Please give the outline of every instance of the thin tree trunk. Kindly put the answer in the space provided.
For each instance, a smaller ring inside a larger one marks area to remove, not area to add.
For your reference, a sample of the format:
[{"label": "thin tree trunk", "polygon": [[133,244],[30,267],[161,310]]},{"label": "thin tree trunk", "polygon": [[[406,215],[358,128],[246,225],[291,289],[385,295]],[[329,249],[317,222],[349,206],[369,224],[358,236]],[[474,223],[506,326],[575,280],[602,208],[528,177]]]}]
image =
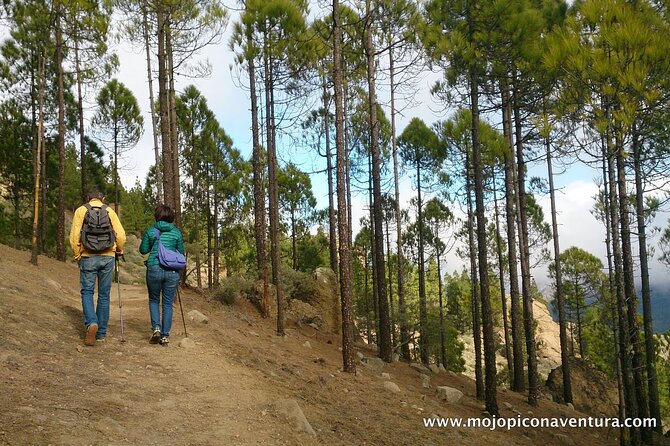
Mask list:
[{"label": "thin tree trunk", "polygon": [[504,260],[502,246],[502,238],[500,232],[500,227],[498,205],[496,190],[496,182],[494,178],[493,185],[495,221],[496,233],[496,244],[498,260],[499,278],[501,293],[502,314],[505,344],[505,353],[508,369],[508,374],[510,377],[514,376],[514,365],[511,350],[511,343],[508,319],[507,302],[505,290],[504,271]]},{"label": "thin tree trunk", "polygon": [[[619,338],[621,357],[621,367],[625,399],[626,417],[637,417],[637,403],[635,399],[635,390],[632,383],[631,370],[631,363],[629,353],[628,322],[626,300],[624,294],[624,285],[620,231],[620,217],[618,204],[618,195],[616,186],[616,177],[614,163],[614,152],[611,141],[611,136],[608,135],[605,155],[608,163],[608,180],[610,187],[609,202],[611,235],[612,239],[612,256],[614,260],[614,264],[617,305],[617,312],[619,328]],[[628,430],[632,445],[638,445],[640,441],[640,433],[638,429],[630,428]]]},{"label": "thin tree trunk", "polygon": [[81,196],[82,202],[86,202],[88,189],[87,180],[88,172],[86,160],[86,149],[84,127],[83,105],[82,84],[82,77],[80,67],[78,38],[74,39],[75,68],[77,87],[77,106],[79,122],[80,157],[81,179]]},{"label": "thin tree trunk", "polygon": [[268,165],[269,199],[270,235],[271,251],[272,273],[272,281],[275,287],[277,303],[277,336],[284,336],[284,307],[280,258],[279,231],[279,199],[278,195],[277,160],[275,141],[273,89],[272,59],[266,53],[265,62],[266,101],[267,115],[266,113],[268,137]]},{"label": "thin tree trunk", "polygon": [[437,265],[438,283],[439,310],[440,326],[441,354],[441,362],[442,366],[446,369],[448,364],[447,359],[445,332],[444,314],[443,307],[443,288],[441,268],[440,263],[441,263],[440,254],[439,252],[436,252]]},{"label": "thin tree trunk", "polygon": [[[486,219],[484,201],[484,178],[479,129],[480,124],[478,103],[479,99],[478,82],[474,67],[471,67],[469,75],[470,79],[470,95],[472,115],[472,142],[475,198],[476,206],[478,257],[483,333],[485,372],[485,402],[486,410],[492,415],[499,415],[496,395],[497,377],[495,343],[492,312],[490,298],[487,251]],[[472,33],[473,26],[470,18],[470,29]]]},{"label": "thin tree trunk", "polygon": [[421,175],[418,148],[415,157],[417,161],[416,171],[417,177],[417,211],[418,233],[418,274],[419,296],[419,315],[420,337],[419,345],[421,362],[424,364],[429,364],[429,348],[428,325],[427,308],[425,284],[424,253],[423,205],[421,191]]},{"label": "thin tree trunk", "polygon": [[389,309],[389,319],[391,331],[391,341],[393,348],[394,353],[397,340],[396,341],[396,336],[394,316],[393,291],[393,279],[392,274],[393,274],[391,262],[391,246],[390,237],[389,218],[385,218],[386,236],[386,247],[388,274],[388,287]]},{"label": "thin tree trunk", "polygon": [[[258,102],[256,86],[256,74],[255,61],[253,57],[248,57],[251,103],[253,153],[252,157],[253,171],[254,209],[254,228],[256,247],[256,257],[259,280],[263,283],[261,303],[261,313],[264,318],[269,317],[269,279],[266,249],[266,221],[265,206],[264,173],[265,156],[259,142],[260,136],[258,110]],[[251,36],[247,36],[247,45],[253,45]]]},{"label": "thin tree trunk", "polygon": [[338,261],[337,250],[337,226],[335,214],[333,174],[331,143],[330,138],[330,98],[325,78],[324,76],[323,87],[324,121],[324,129],[328,185],[328,194],[329,206],[328,210],[329,230],[329,250],[330,268],[334,271],[336,278],[338,272],[337,265]]},{"label": "thin tree trunk", "polygon": [[[622,252],[624,283],[624,293],[627,303],[628,317],[629,341],[632,347],[632,368],[637,406],[635,416],[642,418],[648,418],[649,414],[644,373],[645,366],[642,359],[641,344],[639,337],[639,328],[637,320],[637,298],[634,281],[634,267],[632,253],[628,194],[627,192],[622,142],[617,138],[616,164],[617,168],[620,215]],[[647,428],[640,429],[643,442],[651,443],[651,430]]]},{"label": "thin tree trunk", "polygon": [[371,5],[371,0],[367,0],[366,9],[368,17],[366,45],[369,107],[370,112],[371,145],[372,155],[373,201],[374,219],[371,223],[374,227],[374,249],[377,291],[379,306],[379,329],[378,338],[379,356],[386,362],[392,362],[392,345],[390,327],[389,308],[387,298],[387,291],[385,269],[382,199],[381,186],[381,153],[379,145],[379,122],[377,116],[377,103],[375,87],[375,64],[372,37],[372,25],[373,19]]},{"label": "thin tree trunk", "polygon": [[553,242],[556,289],[556,298],[558,310],[559,324],[559,334],[561,350],[561,362],[563,382],[563,399],[566,404],[573,402],[572,394],[570,370],[569,357],[567,343],[567,338],[562,280],[562,275],[560,257],[560,249],[557,218],[557,213],[555,199],[555,192],[550,142],[549,137],[545,137],[545,142],[547,158],[547,164],[551,209]]},{"label": "thin tree trunk", "polygon": [[143,35],[144,39],[147,65],[147,76],[149,91],[150,111],[155,160],[155,168],[157,195],[157,199],[158,203],[163,203],[163,173],[160,167],[161,159],[159,150],[157,122],[158,118],[155,111],[155,106],[153,90],[153,75],[151,67],[151,60],[149,34],[148,25],[147,12],[145,8],[143,8]]},{"label": "thin tree trunk", "polygon": [[339,0],[333,0],[333,71],[336,119],[336,143],[337,159],[336,163],[337,175],[339,253],[340,265],[340,288],[342,319],[342,343],[343,371],[356,374],[356,366],[353,345],[353,311],[352,304],[353,300],[350,225],[348,215],[346,177],[345,173],[347,160],[345,149],[345,138],[343,96],[342,46],[342,27],[340,15]]},{"label": "thin tree trunk", "polygon": [[367,341],[369,345],[371,342],[372,336],[370,316],[369,293],[369,278],[368,257],[368,253],[366,249],[365,254],[365,273],[364,278],[365,282],[364,286],[365,298],[365,309],[366,327]]},{"label": "thin tree trunk", "polygon": [[206,216],[207,238],[207,269],[208,289],[212,289],[213,282],[212,259],[213,250],[212,245],[213,229],[212,227],[213,221],[211,209],[212,204],[211,201],[211,191],[212,187],[211,183],[212,179],[210,170],[211,164],[208,160],[205,164],[206,190]]},{"label": "thin tree trunk", "polygon": [[506,81],[502,81],[501,86],[503,125],[503,132],[509,149],[505,154],[505,169],[506,215],[508,250],[508,259],[510,283],[510,305],[513,355],[514,361],[514,373],[512,381],[512,390],[519,392],[525,391],[524,365],[522,333],[521,310],[517,264],[516,209],[516,195],[514,183],[515,175],[515,167],[513,159],[514,146],[513,142],[511,102],[509,96],[509,87]]},{"label": "thin tree trunk", "polygon": [[167,19],[160,5],[157,12],[158,62],[159,107],[160,117],[160,122],[162,153],[162,170],[164,203],[169,206],[174,206],[174,202],[175,198],[174,193],[172,150],[170,132],[169,107],[169,99],[167,83],[166,39],[165,35]]},{"label": "thin tree trunk", "polygon": [[645,347],[646,367],[649,391],[649,413],[656,421],[656,431],[662,434],[661,414],[659,400],[658,379],[655,364],[655,343],[652,322],[651,295],[649,277],[648,254],[646,240],[646,229],[644,203],[644,192],[642,183],[641,158],[641,144],[635,128],[633,138],[633,156],[636,191],[636,204],[638,240],[642,290],[643,318]]},{"label": "thin tree trunk", "polygon": [[526,171],[523,148],[519,98],[518,97],[519,92],[515,85],[515,96],[513,100],[513,107],[516,135],[517,179],[517,201],[519,224],[520,263],[521,264],[524,317],[524,329],[526,341],[526,347],[528,371],[528,403],[533,406],[537,406],[539,387],[538,383],[533,306],[531,291],[531,283],[528,232],[528,221],[526,205],[525,179]]},{"label": "thin tree trunk", "polygon": [[470,153],[466,152],[465,168],[468,215],[468,246],[470,262],[471,292],[472,328],[473,333],[475,369],[476,397],[481,400],[485,399],[484,381],[483,376],[481,359],[482,355],[481,336],[481,317],[479,291],[479,282],[477,278],[477,265],[475,233],[475,217],[473,208],[472,191],[472,179]]},{"label": "thin tree trunk", "polygon": [[34,159],[34,188],[32,236],[31,263],[37,267],[38,261],[38,257],[40,250],[38,232],[38,228],[40,205],[40,189],[41,163],[43,148],[43,128],[44,114],[43,112],[44,94],[45,60],[44,53],[39,57],[38,82],[38,113],[37,134]]},{"label": "thin tree trunk", "polygon": [[178,137],[175,84],[174,61],[172,43],[172,31],[169,22],[166,31],[166,47],[167,71],[169,82],[169,88],[168,92],[169,102],[169,117],[170,127],[169,131],[171,146],[172,177],[174,196],[173,198],[174,202],[173,208],[175,213],[175,225],[181,228],[182,223],[181,208],[180,171]]},{"label": "thin tree trunk", "polygon": [[297,271],[297,253],[296,230],[296,221],[295,212],[293,209],[291,212],[291,232],[292,254],[292,268]]},{"label": "thin tree trunk", "polygon": [[63,40],[61,24],[62,4],[58,2],[56,8],[56,57],[57,79],[58,117],[58,156],[59,160],[58,173],[58,193],[57,216],[57,225],[56,256],[58,260],[65,262],[65,248],[64,244],[65,236],[65,137],[66,130],[65,125],[64,73],[63,64]]},{"label": "thin tree trunk", "polygon": [[213,172],[214,179],[213,198],[213,233],[214,238],[213,257],[213,279],[214,287],[218,289],[219,283],[219,278],[220,274],[219,267],[219,199],[217,190],[218,180],[218,160],[220,156],[220,152],[217,150]]},{"label": "thin tree trunk", "polygon": [[[608,266],[608,281],[610,294],[616,297],[614,270],[612,262],[612,237],[610,215],[610,199],[606,160],[606,151],[603,138],[603,154],[602,161],[603,183],[604,218],[606,229],[606,251]],[[615,351],[618,395],[619,399],[618,410],[619,419],[623,421],[626,417],[626,409],[624,385],[622,371],[622,356],[619,342],[620,338],[617,314],[616,303],[614,302],[611,309]],[[625,434],[626,428],[622,425],[620,432],[620,445],[624,446],[629,443]]]},{"label": "thin tree trunk", "polygon": [[392,48],[389,51],[390,90],[391,94],[391,122],[392,144],[393,167],[395,202],[396,232],[397,256],[397,278],[398,282],[397,287],[400,336],[401,354],[404,360],[410,361],[409,337],[404,296],[404,281],[402,243],[402,224],[399,185],[398,153],[396,131],[395,89],[394,74],[394,60]]}]

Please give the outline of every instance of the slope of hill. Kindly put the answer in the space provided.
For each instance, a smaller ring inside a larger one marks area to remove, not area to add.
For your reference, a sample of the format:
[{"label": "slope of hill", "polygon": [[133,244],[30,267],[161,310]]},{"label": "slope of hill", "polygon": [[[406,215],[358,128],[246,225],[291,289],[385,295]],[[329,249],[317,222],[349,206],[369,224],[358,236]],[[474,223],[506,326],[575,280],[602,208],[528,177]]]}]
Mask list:
[{"label": "slope of hill", "polygon": [[[474,398],[474,384],[465,376],[443,373],[431,375],[429,388],[423,388],[421,374],[404,363],[386,364],[377,369],[360,364],[357,376],[342,373],[338,338],[309,327],[291,327],[284,339],[274,334],[274,321],[261,319],[242,303],[231,309],[188,290],[181,293],[185,314],[195,309],[210,317],[207,324],[187,320],[189,345],[177,346],[184,337],[179,308],[175,313],[171,346],[165,347],[148,344],[149,327],[146,293],[141,285],[121,285],[126,342],[121,342],[117,286],[113,285],[110,330],[107,342],[84,348],[77,267],[41,257],[39,268],[29,264],[29,254],[0,245],[0,408],[0,444],[98,444],[251,445],[426,445],[451,444],[474,445],[617,445],[616,429],[518,428],[509,431],[459,428],[424,428],[423,417],[482,417],[483,404]],[[584,415],[544,399],[538,409],[526,405],[524,395],[502,390],[498,396],[502,416],[516,418],[518,413],[538,417],[578,417]],[[278,400],[296,400],[316,436],[301,431],[278,410]],[[436,399],[436,385],[448,385],[466,394],[459,403],[449,404]],[[384,384],[389,379],[398,386],[399,392],[388,391]],[[375,354],[360,347],[359,352],[369,357]]]}]

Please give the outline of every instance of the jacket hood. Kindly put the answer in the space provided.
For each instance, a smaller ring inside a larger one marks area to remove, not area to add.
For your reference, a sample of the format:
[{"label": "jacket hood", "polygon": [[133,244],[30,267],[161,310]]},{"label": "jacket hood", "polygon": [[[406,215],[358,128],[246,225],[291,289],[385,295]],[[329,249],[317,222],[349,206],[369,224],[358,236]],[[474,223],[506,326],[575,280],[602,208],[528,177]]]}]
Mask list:
[{"label": "jacket hood", "polygon": [[177,228],[171,223],[170,223],[163,221],[159,221],[154,224],[154,227],[160,231],[161,232],[168,232],[173,230]]}]

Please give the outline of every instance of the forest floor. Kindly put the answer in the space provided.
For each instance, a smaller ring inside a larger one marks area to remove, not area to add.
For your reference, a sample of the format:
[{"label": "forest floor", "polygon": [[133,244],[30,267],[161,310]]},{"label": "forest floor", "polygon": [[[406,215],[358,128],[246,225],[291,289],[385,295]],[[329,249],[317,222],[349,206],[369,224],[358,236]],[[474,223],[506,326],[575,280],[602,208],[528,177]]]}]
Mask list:
[{"label": "forest floor", "polygon": [[[356,376],[341,372],[340,338],[308,327],[289,327],[285,338],[276,337],[274,321],[259,318],[254,310],[243,301],[230,308],[187,289],[181,295],[185,315],[194,308],[210,318],[207,324],[186,320],[190,347],[178,346],[184,335],[178,304],[175,311],[170,347],[149,344],[148,304],[144,286],[121,284],[126,342],[121,342],[117,284],[113,285],[108,340],[91,347],[83,346],[83,331],[77,267],[40,256],[38,268],[29,264],[30,254],[0,245],[0,444],[56,444],[79,445],[99,444],[200,445],[508,445],[618,445],[617,430],[563,428],[495,430],[458,428],[424,428],[423,417],[481,417],[485,406],[474,397],[474,382],[461,375],[442,373],[431,376],[431,388],[422,388],[421,374],[404,363],[387,364],[379,372],[359,364]],[[516,412],[533,417],[575,417],[588,416],[543,399],[539,407],[528,407],[524,395],[501,389],[497,396],[502,417],[517,417]],[[300,431],[274,408],[276,401],[287,398],[297,401],[316,436]],[[435,397],[435,386],[447,385],[461,390],[465,395],[458,404],[443,403]],[[380,372],[386,372],[401,391],[397,394],[386,389]],[[368,357],[375,353],[358,345],[358,350]]]}]

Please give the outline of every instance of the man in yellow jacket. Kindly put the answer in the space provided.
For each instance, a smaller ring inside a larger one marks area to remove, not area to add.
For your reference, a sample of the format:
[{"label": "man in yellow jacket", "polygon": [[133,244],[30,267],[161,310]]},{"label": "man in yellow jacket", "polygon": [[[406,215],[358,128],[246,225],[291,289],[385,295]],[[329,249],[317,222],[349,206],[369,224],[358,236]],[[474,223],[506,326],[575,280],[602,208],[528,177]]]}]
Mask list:
[{"label": "man in yellow jacket", "polygon": [[[109,319],[110,293],[113,278],[115,257],[123,254],[123,250],[126,240],[125,232],[115,211],[103,204],[104,194],[99,188],[93,188],[88,195],[89,202],[81,206],[75,211],[69,239],[75,258],[79,263],[82,305],[85,328],[85,345],[91,346],[105,339]],[[97,306],[94,306],[94,291],[96,278],[98,282],[98,295]],[[95,215],[98,224],[92,222]],[[105,234],[105,222],[108,234]],[[100,237],[101,243],[95,242]],[[100,214],[106,210],[107,215]]]}]

